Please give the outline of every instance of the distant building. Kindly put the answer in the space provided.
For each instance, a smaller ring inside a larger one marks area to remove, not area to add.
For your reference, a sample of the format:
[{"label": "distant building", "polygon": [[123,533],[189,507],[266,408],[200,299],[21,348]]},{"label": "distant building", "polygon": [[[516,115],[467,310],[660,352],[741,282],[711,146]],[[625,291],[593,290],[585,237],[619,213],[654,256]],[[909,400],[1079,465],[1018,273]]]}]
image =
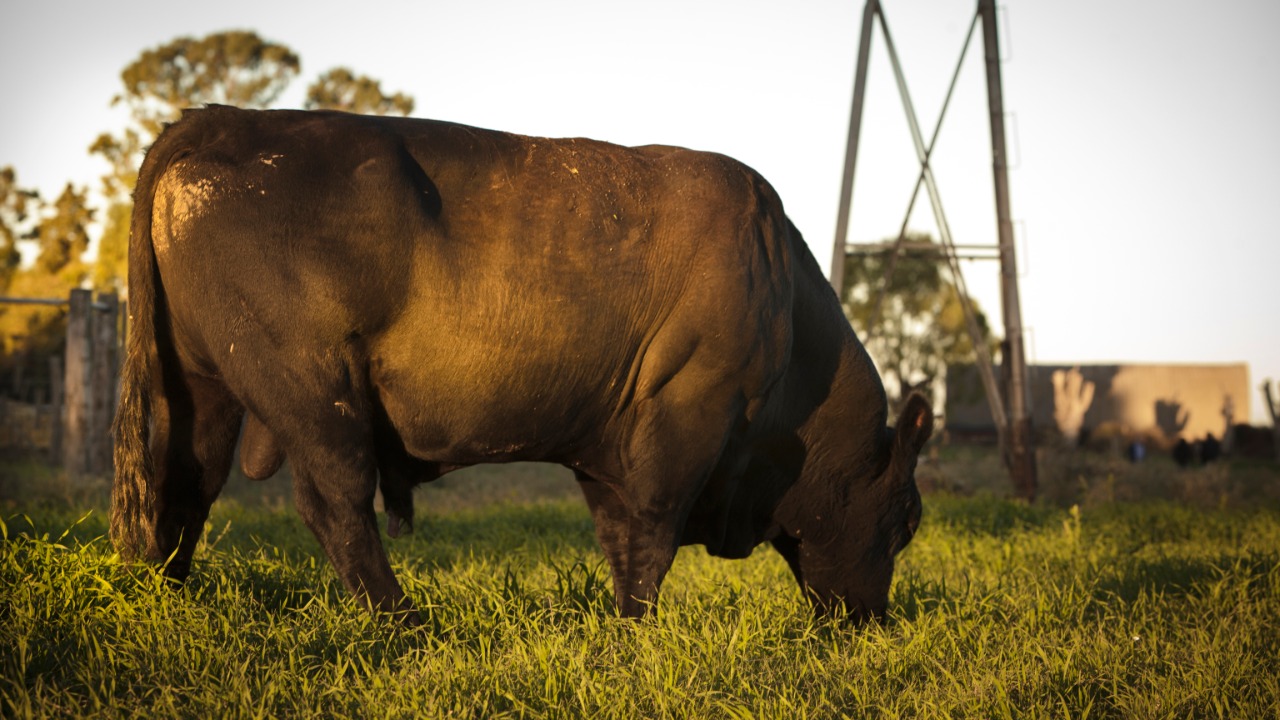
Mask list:
[{"label": "distant building", "polygon": [[[1128,434],[1154,435],[1156,431],[1170,442],[1179,437],[1194,441],[1210,433],[1221,440],[1225,428],[1224,407],[1230,401],[1235,423],[1247,423],[1251,417],[1249,372],[1247,363],[1214,365],[1166,365],[1144,364],[1080,365],[1036,365],[1028,368],[1033,422],[1038,431],[1055,429],[1052,376],[1054,371],[1078,368],[1084,379],[1095,384],[1095,396],[1083,420],[1086,434],[1105,424],[1112,424]],[[978,372],[974,366],[953,366],[947,370],[946,426],[952,433],[994,434],[994,427]]]}]

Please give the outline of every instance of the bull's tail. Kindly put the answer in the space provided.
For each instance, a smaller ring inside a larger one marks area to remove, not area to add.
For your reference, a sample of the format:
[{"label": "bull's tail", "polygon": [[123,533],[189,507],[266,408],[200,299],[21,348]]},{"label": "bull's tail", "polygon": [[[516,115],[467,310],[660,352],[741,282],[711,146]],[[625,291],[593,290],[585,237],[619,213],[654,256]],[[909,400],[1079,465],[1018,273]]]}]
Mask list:
[{"label": "bull's tail", "polygon": [[135,191],[128,252],[128,289],[129,333],[121,380],[121,394],[113,426],[114,444],[114,476],[111,495],[110,536],[117,551],[126,559],[151,556],[155,551],[157,503],[160,492],[149,444],[154,402],[164,402],[156,337],[157,325],[162,322],[163,296],[152,239],[152,214],[156,185],[182,146],[171,126],[148,152],[141,169]]}]

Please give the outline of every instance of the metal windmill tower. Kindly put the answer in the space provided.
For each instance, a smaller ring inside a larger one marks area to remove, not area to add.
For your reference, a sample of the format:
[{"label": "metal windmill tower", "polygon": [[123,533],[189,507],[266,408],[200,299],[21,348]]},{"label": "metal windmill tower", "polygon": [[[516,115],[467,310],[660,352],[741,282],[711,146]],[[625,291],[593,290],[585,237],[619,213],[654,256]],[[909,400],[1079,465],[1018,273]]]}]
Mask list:
[{"label": "metal windmill tower", "polygon": [[[901,67],[879,0],[867,0],[864,7],[847,148],[831,268],[831,283],[839,295],[843,286],[844,258],[849,251],[888,251],[890,255],[882,287],[886,287],[898,254],[903,250],[906,220],[897,240],[888,248],[847,245],[849,215],[859,143],[872,31],[878,20],[893,69],[921,166],[911,202],[913,206],[922,185],[927,189],[941,238],[941,249],[951,267],[972,340],[978,356],[978,366],[999,439],[1002,455],[1018,496],[1030,500],[1036,495],[1037,481],[1026,366],[1008,182],[1003,99],[995,0],[979,0],[933,136],[926,145],[920,130]],[[997,226],[996,256],[1000,262],[1002,316],[1006,337],[1002,347],[1004,383],[997,382],[995,371],[968,297],[968,293],[960,269],[957,248],[952,239],[929,160],[971,39],[979,22],[983,33]],[[873,314],[879,315],[882,291]]]}]

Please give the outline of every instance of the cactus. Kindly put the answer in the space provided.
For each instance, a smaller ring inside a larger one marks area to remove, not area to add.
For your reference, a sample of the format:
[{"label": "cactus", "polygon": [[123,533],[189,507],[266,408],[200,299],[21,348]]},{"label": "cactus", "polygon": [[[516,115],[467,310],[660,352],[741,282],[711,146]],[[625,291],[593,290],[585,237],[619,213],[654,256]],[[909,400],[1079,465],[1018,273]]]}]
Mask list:
[{"label": "cactus", "polygon": [[1222,437],[1221,449],[1224,454],[1230,455],[1234,447],[1235,424],[1234,407],[1234,399],[1229,395],[1224,395],[1223,404],[1221,411],[1224,421],[1224,429]]},{"label": "cactus", "polygon": [[1172,441],[1181,435],[1189,420],[1189,412],[1176,400],[1157,400],[1155,404],[1156,425],[1168,441]]},{"label": "cactus", "polygon": [[1073,448],[1078,442],[1079,435],[1083,425],[1085,415],[1094,399],[1095,383],[1085,380],[1078,367],[1068,371],[1057,370],[1052,375],[1052,382],[1054,390],[1054,420],[1067,445]]},{"label": "cactus", "polygon": [[1264,398],[1265,406],[1271,419],[1273,436],[1273,447],[1277,462],[1280,462],[1280,402],[1278,402],[1272,391],[1272,383],[1271,379],[1267,379],[1262,384],[1260,388]]}]

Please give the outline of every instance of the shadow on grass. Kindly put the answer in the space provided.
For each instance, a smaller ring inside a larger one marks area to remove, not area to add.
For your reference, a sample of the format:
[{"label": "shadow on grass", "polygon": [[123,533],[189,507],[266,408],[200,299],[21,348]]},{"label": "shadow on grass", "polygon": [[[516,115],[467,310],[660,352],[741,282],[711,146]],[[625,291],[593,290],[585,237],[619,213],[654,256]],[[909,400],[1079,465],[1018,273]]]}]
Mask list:
[{"label": "shadow on grass", "polygon": [[1173,556],[1131,558],[1124,562],[1122,570],[1099,578],[1093,587],[1092,597],[1101,602],[1116,600],[1129,603],[1144,595],[1166,598],[1216,599],[1227,585],[1234,585],[1266,593],[1266,577],[1280,565],[1280,555],[1274,552],[1269,554],[1240,555],[1222,554],[1190,558]]},{"label": "shadow on grass", "polygon": [[967,535],[985,535],[1001,537],[1039,527],[1043,527],[1053,519],[1063,516],[1062,509],[1041,505],[1033,505],[1001,498],[987,493],[983,493],[970,497],[960,497],[943,494],[926,496],[923,503],[924,511],[922,525],[943,525]]},{"label": "shadow on grass", "polygon": [[[603,559],[594,535],[590,517],[581,501],[547,501],[526,505],[500,504],[484,509],[421,518],[412,535],[394,539],[383,536],[383,542],[403,586],[410,595],[444,596],[434,579],[453,574],[456,569],[476,565],[506,574],[506,596],[498,600],[514,601],[523,595],[520,566],[557,561],[561,558]],[[189,586],[198,594],[222,592],[221,584],[229,583],[234,593],[249,599],[269,612],[295,611],[315,602],[344,602],[347,594],[335,576],[317,540],[294,512],[230,506],[214,512],[204,542],[197,552]],[[596,603],[594,587],[608,585],[608,570],[603,568],[604,580],[597,583],[596,574],[583,575],[571,561],[567,569],[556,569],[566,593],[574,588],[581,597],[570,604]]]},{"label": "shadow on grass", "polygon": [[1206,601],[1226,609],[1228,595],[1259,598],[1274,591],[1270,577],[1280,565],[1280,552],[1243,555],[1229,553],[1187,556],[1174,554],[1146,557],[1119,557],[1110,559],[1102,568],[1091,568],[1068,559],[1043,562],[1035,573],[1020,572],[1014,575],[984,574],[982,569],[952,577],[906,573],[895,580],[891,616],[910,622],[932,613],[961,618],[987,614],[1013,618],[1035,608],[1046,616],[1086,620],[1121,612],[1144,599],[1157,602],[1192,601],[1198,605]]}]

